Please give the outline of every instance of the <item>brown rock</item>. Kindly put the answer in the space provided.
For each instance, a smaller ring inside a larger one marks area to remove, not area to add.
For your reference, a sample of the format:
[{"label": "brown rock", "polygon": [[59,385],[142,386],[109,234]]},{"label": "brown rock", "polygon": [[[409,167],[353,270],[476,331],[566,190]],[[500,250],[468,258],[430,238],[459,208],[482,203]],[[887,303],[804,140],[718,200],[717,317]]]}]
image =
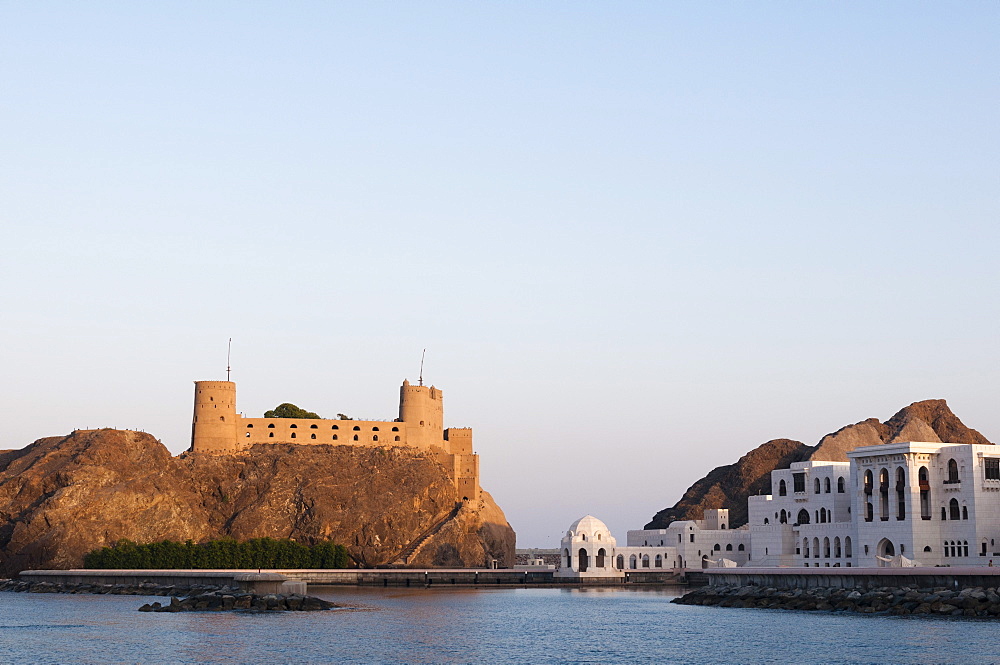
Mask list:
[{"label": "brown rock", "polygon": [[[81,567],[84,553],[124,538],[138,542],[204,540],[227,537],[243,540],[256,537],[293,538],[306,544],[326,540],[342,543],[362,566],[390,563],[406,546],[455,509],[454,487],[445,470],[432,456],[410,448],[375,448],[343,446],[260,445],[245,454],[221,456],[186,454],[173,458],[162,444],[147,433],[99,429],[39,440],[23,449],[0,455],[0,576],[11,576],[24,569]],[[420,551],[422,565],[432,565],[436,552],[449,551],[448,565],[479,566],[495,559],[502,565],[513,565],[515,534],[490,496],[484,492],[481,502],[467,504]]]}]

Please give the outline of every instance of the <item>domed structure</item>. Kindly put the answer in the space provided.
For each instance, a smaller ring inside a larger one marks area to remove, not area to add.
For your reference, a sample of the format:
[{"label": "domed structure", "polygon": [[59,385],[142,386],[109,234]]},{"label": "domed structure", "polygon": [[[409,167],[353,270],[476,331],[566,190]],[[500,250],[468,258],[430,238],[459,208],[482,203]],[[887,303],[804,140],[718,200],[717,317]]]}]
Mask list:
[{"label": "domed structure", "polygon": [[607,526],[599,519],[589,514],[572,523],[561,540],[562,567],[556,574],[558,577],[622,578],[625,574],[614,566],[617,543]]}]

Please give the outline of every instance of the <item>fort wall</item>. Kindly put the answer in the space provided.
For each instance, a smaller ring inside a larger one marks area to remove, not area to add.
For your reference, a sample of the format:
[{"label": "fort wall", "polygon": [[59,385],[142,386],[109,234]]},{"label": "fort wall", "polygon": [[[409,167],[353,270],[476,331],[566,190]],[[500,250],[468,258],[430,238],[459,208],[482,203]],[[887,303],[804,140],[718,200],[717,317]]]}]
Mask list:
[{"label": "fort wall", "polygon": [[223,454],[245,453],[255,445],[269,444],[372,446],[406,446],[430,453],[447,469],[455,485],[456,501],[480,501],[479,458],[473,451],[471,427],[443,429],[443,392],[433,386],[412,386],[405,380],[400,389],[399,417],[393,420],[348,420],[277,418],[245,418],[236,412],[236,384],[228,381],[196,381],[190,452],[196,453]]}]

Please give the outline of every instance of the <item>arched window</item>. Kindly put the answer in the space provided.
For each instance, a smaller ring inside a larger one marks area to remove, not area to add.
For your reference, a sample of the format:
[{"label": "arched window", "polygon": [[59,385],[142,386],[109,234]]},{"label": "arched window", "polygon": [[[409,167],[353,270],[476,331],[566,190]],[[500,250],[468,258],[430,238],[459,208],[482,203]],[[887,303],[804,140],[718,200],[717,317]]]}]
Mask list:
[{"label": "arched window", "polygon": [[959,520],[961,517],[959,505],[957,499],[953,498],[949,501],[950,520]]},{"label": "arched window", "polygon": [[296,437],[296,433],[294,432],[292,432],[290,436],[290,438],[295,439]]},{"label": "arched window", "polygon": [[779,481],[779,496],[787,496],[787,490],[786,483],[784,479]]},{"label": "arched window", "polygon": [[830,558],[831,551],[830,540],[828,537],[824,537],[823,542],[823,554],[824,558]]},{"label": "arched window", "polygon": [[565,565],[566,568],[571,568],[572,563],[571,562],[571,557],[568,549],[564,549]]},{"label": "arched window", "polygon": [[841,546],[841,540],[839,536],[834,538],[834,558],[841,558],[842,553]]},{"label": "arched window", "polygon": [[969,550],[968,541],[963,541],[963,556],[968,557],[969,555]]},{"label": "arched window", "polygon": [[898,466],[896,473],[896,483],[897,513],[897,520],[904,520],[906,515],[905,502],[906,478],[906,474],[904,468]]},{"label": "arched window", "polygon": [[253,424],[248,424],[247,427],[249,429],[253,428],[254,427]]},{"label": "arched window", "polygon": [[597,553],[595,560],[595,568],[605,568],[606,549],[600,548]]},{"label": "arched window", "polygon": [[354,431],[360,431],[360,427],[359,426],[355,426],[351,429]]},{"label": "arched window", "polygon": [[864,475],[864,493],[870,496],[873,492],[873,474],[871,470],[867,470]]},{"label": "arched window", "polygon": [[945,483],[948,484],[952,484],[960,482],[957,462],[953,459],[949,459],[947,465],[948,473],[948,477]]},{"label": "arched window", "polygon": [[845,479],[842,477],[838,477],[837,488],[837,493],[845,493]]},{"label": "arched window", "polygon": [[624,557],[622,554],[618,554],[616,560],[616,565],[617,569],[621,570],[624,569],[625,564],[624,561]]},{"label": "arched window", "polygon": [[310,436],[311,439],[315,439],[317,438],[315,433],[312,433]]},{"label": "arched window", "polygon": [[268,435],[269,438],[274,438],[274,433],[272,432],[271,431]]},{"label": "arched window", "polygon": [[339,435],[336,434],[332,435],[332,440],[338,440],[338,436]]},{"label": "arched window", "polygon": [[332,425],[332,430],[339,430],[339,426],[337,425]]},{"label": "arched window", "polygon": [[400,431],[399,430],[399,428],[395,426],[391,428],[391,431],[396,432]]},{"label": "arched window", "polygon": [[394,437],[394,441],[398,442],[399,440],[400,442],[400,438],[398,435]]},{"label": "arched window", "polygon": [[852,558],[852,543],[851,539],[848,535],[844,540],[844,552],[846,558]]},{"label": "arched window", "polygon": [[717,552],[722,550],[720,544],[716,543],[713,548],[713,551]]},{"label": "arched window", "polygon": [[270,429],[274,429],[275,427],[276,426],[272,423],[268,425],[269,430]]},{"label": "arched window", "polygon": [[821,485],[820,480],[821,479],[817,478],[814,481],[814,493],[816,494],[820,494],[821,492]]},{"label": "arched window", "polygon": [[803,541],[802,550],[804,558],[810,558],[809,540],[808,538],[804,538]]},{"label": "arched window", "polygon": [[797,524],[810,524],[810,517],[808,511],[802,508],[797,515]]},{"label": "arched window", "polygon": [[727,543],[725,550],[729,552],[733,551],[733,547],[731,543]]},{"label": "arched window", "polygon": [[648,555],[643,555],[642,558],[642,567],[645,568],[649,568],[650,566],[650,560]]},{"label": "arched window", "polygon": [[743,544],[739,544],[737,549],[738,549],[739,552],[745,551],[745,545]]},{"label": "arched window", "polygon": [[968,520],[968,508],[966,505],[962,505],[962,519],[964,520]]},{"label": "arched window", "polygon": [[654,561],[654,567],[657,568],[662,568],[662,556],[659,554],[657,554]]},{"label": "arched window", "polygon": [[769,524],[769,520],[768,518],[764,518],[764,524],[767,525]]},{"label": "arched window", "polygon": [[291,428],[297,428],[297,425],[293,423],[288,426]]},{"label": "arched window", "polygon": [[630,556],[629,561],[629,568],[632,569],[636,569],[637,567],[637,558],[634,554]]},{"label": "arched window", "polygon": [[380,431],[378,427],[372,427],[372,431],[376,432],[379,431]]},{"label": "arched window", "polygon": [[579,572],[585,572],[588,570],[589,562],[589,556],[585,548],[580,548],[578,552],[578,568]]},{"label": "arched window", "polygon": [[377,442],[379,440],[377,434],[374,434],[372,438],[373,442]]},{"label": "arched window", "polygon": [[921,520],[927,520],[931,519],[930,496],[930,491],[928,475],[928,471],[926,467],[920,467],[918,471],[918,481],[920,501]]},{"label": "arched window", "polygon": [[820,542],[817,536],[813,540],[813,558],[820,558]]},{"label": "arched window", "polygon": [[879,478],[880,482],[880,503],[880,519],[883,521],[887,521],[889,517],[889,473],[887,469],[884,468],[880,470]]},{"label": "arched window", "polygon": [[825,508],[821,508],[820,513],[820,522],[822,523],[826,523],[827,521],[827,512]]},{"label": "arched window", "polygon": [[780,518],[779,520],[781,524],[786,524],[787,522],[788,516],[785,509],[780,510]]},{"label": "arched window", "polygon": [[831,493],[831,481],[829,477],[828,477],[824,479],[824,493]]},{"label": "arched window", "polygon": [[357,441],[359,440],[359,436],[357,434],[353,435],[353,441]]},{"label": "arched window", "polygon": [[314,424],[310,426],[310,429],[318,429],[318,425]]},{"label": "arched window", "polygon": [[872,522],[874,518],[874,506],[869,500],[866,504],[865,522]]}]

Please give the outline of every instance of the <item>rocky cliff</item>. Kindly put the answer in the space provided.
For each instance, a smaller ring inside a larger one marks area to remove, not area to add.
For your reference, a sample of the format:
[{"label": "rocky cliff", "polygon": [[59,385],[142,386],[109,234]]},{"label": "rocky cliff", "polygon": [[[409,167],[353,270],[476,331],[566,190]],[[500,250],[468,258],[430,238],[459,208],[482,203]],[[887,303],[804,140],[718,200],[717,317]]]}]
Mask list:
[{"label": "rocky cliff", "polygon": [[732,528],[747,522],[747,496],[759,493],[770,493],[770,474],[772,470],[786,468],[796,461],[847,461],[846,453],[858,447],[906,441],[948,442],[970,444],[991,444],[981,433],[964,425],[943,399],[916,402],[902,409],[884,423],[873,417],[842,428],[825,436],[814,447],[786,439],[768,441],[741,458],[734,464],[718,467],[691,486],[674,506],[659,511],[644,528],[650,529],[665,528],[672,520],[701,519],[705,509],[729,508]]},{"label": "rocky cliff", "polygon": [[80,567],[84,552],[126,538],[140,543],[166,539],[200,541],[215,538],[289,537],[308,544],[326,538],[345,545],[363,567],[391,563],[414,541],[422,541],[407,562],[413,565],[484,566],[496,559],[503,565],[513,565],[515,537],[501,510],[484,491],[482,501],[456,509],[453,486],[444,469],[430,456],[407,448],[271,445],[255,447],[247,454],[229,456],[185,455],[174,457],[151,435],[127,430],[78,431],[68,436],[41,439],[23,449],[0,453],[0,575],[9,575],[24,569]]}]

